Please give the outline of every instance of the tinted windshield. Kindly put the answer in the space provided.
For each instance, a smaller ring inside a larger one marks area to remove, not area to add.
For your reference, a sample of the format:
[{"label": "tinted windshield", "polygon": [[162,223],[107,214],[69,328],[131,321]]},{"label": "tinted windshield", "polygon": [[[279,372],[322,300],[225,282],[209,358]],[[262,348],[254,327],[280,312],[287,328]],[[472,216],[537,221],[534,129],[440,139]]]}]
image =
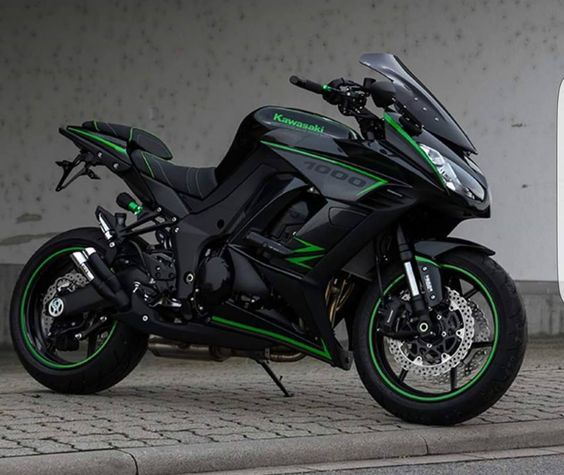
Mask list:
[{"label": "tinted windshield", "polygon": [[425,129],[437,136],[445,139],[466,150],[476,153],[476,149],[464,132],[448,112],[426,87],[422,84],[396,56],[383,53],[375,53],[373,54],[364,54],[360,60],[362,64],[378,72],[393,82],[397,90],[397,99],[424,125]]}]

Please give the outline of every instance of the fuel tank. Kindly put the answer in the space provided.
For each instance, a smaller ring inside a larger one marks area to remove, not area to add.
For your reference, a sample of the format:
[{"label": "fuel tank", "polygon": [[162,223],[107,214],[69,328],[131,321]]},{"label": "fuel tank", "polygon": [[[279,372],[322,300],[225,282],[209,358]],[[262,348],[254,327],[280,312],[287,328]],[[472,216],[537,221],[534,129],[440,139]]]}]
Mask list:
[{"label": "fuel tank", "polygon": [[227,154],[216,171],[219,180],[233,171],[254,147],[259,142],[272,133],[276,133],[285,137],[284,143],[295,143],[309,138],[323,142],[324,137],[330,143],[333,139],[354,140],[359,139],[359,134],[353,129],[335,120],[322,115],[297,109],[277,106],[264,106],[250,113],[241,123],[231,146]]},{"label": "fuel tank", "polygon": [[327,117],[317,114],[296,109],[271,106],[266,106],[255,111],[244,120],[249,121],[252,128],[252,122],[263,127],[268,131],[279,128],[283,128],[304,133],[321,135],[339,139],[353,139],[357,138],[356,132],[348,126]]}]

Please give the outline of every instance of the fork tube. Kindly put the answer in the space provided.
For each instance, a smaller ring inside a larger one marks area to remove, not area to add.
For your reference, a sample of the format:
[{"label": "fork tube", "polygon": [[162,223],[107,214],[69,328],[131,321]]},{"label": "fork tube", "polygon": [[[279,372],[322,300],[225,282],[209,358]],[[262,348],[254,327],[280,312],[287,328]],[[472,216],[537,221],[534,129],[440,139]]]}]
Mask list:
[{"label": "fork tube", "polygon": [[400,259],[403,265],[407,279],[411,295],[411,302],[414,314],[419,320],[417,328],[420,334],[425,335],[431,331],[431,323],[427,307],[424,299],[420,291],[416,275],[414,271],[413,264],[415,261],[415,256],[411,247],[404,235],[401,225],[398,225],[397,232],[397,240]]}]

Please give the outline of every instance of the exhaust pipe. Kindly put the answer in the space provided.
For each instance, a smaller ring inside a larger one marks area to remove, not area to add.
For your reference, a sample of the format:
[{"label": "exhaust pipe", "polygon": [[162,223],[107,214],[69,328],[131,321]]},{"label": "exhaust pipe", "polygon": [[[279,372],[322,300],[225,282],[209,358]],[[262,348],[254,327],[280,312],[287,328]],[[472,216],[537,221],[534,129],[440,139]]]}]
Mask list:
[{"label": "exhaust pipe", "polygon": [[222,362],[234,355],[230,349],[207,345],[194,344],[175,341],[156,336],[151,336],[148,345],[148,349],[157,357],[206,361],[211,361]]},{"label": "exhaust pipe", "polygon": [[149,339],[148,348],[156,357],[209,361],[222,362],[231,357],[240,357],[264,359],[276,362],[293,362],[298,361],[305,356],[303,353],[297,353],[293,350],[277,347],[276,350],[250,351],[238,350],[212,345],[205,345],[188,343],[176,341],[152,335]]},{"label": "exhaust pipe", "polygon": [[80,314],[94,309],[99,310],[106,308],[115,307],[121,309],[129,306],[130,301],[116,275],[110,270],[94,248],[89,247],[82,251],[72,252],[71,257],[76,267],[86,278],[90,284],[69,294],[55,297],[47,306],[47,313],[53,317],[68,316]]},{"label": "exhaust pipe", "polygon": [[117,277],[108,267],[93,247],[89,247],[82,251],[72,252],[71,257],[74,263],[100,295],[110,301],[120,309],[129,306],[129,299]]}]

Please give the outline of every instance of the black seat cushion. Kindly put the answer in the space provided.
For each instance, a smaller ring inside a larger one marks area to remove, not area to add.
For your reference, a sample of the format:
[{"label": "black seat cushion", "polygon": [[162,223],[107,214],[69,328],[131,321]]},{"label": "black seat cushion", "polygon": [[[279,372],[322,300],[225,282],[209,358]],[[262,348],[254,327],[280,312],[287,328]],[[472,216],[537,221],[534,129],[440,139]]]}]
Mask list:
[{"label": "black seat cushion", "polygon": [[95,121],[89,121],[82,124],[84,128],[120,139],[126,141],[131,148],[136,149],[140,149],[150,153],[162,159],[167,160],[173,159],[172,153],[168,147],[157,137],[141,129],[124,125]]},{"label": "black seat cushion", "polygon": [[203,199],[217,187],[215,167],[203,168],[178,166],[162,160],[158,157],[142,150],[136,150],[130,154],[132,159],[138,169],[143,173],[173,188],[177,191],[198,198]]}]

